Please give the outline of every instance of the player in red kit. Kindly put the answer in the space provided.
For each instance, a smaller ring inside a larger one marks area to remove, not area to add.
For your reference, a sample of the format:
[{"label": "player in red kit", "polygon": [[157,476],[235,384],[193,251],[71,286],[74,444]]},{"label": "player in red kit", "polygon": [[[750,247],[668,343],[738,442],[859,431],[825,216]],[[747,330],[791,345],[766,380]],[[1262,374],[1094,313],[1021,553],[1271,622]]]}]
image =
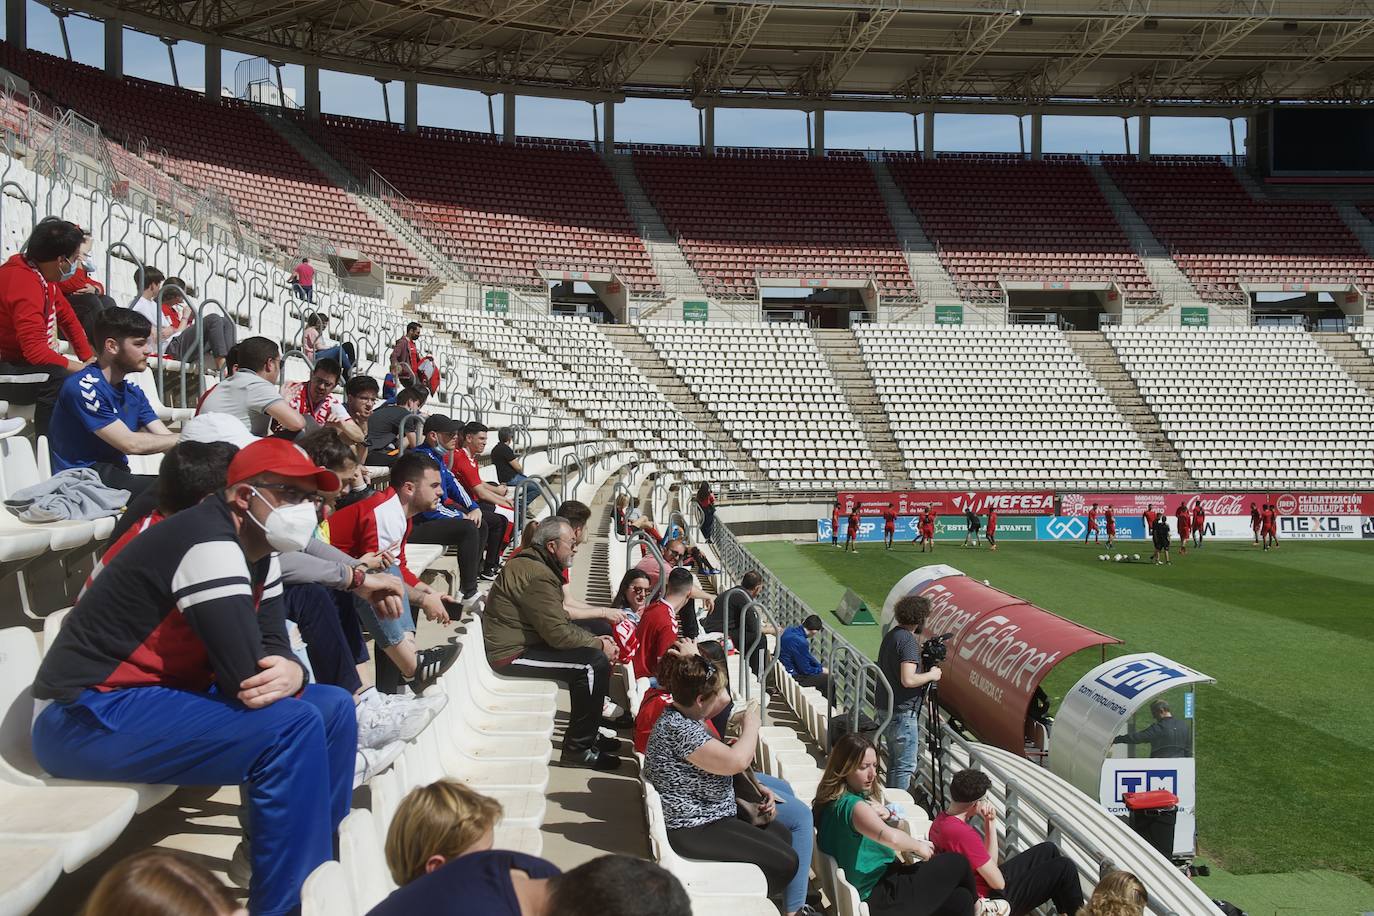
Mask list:
[{"label": "player in red kit", "polygon": [[1262,526],[1262,519],[1260,511],[1256,504],[1252,502],[1250,516],[1253,535],[1253,542],[1255,546],[1259,546]]},{"label": "player in red kit", "polygon": [[1272,504],[1265,504],[1261,514],[1261,539],[1265,552],[1272,547],[1277,548],[1277,538],[1276,533],[1277,521],[1276,512]]},{"label": "player in red kit", "polygon": [[1146,531],[1148,538],[1153,530],[1156,514],[1151,503],[1147,508],[1142,515]]},{"label": "player in red kit", "polygon": [[841,512],[841,505],[838,496],[832,508],[832,514],[831,518],[832,524],[832,546],[838,546],[839,525]]},{"label": "player in red kit", "polygon": [[884,509],[882,515],[884,523],[884,535],[885,549],[892,549],[894,540],[897,515],[895,507],[890,503]]},{"label": "player in red kit", "polygon": [[1116,532],[1116,523],[1113,506],[1107,505],[1104,510],[1104,518],[1107,537],[1107,541],[1106,545],[1110,548],[1114,545]]},{"label": "player in red kit", "polygon": [[848,552],[857,552],[856,542],[859,532],[861,524],[861,518],[859,505],[856,501],[851,509],[848,519],[845,550]]},{"label": "player in red kit", "polygon": [[1200,499],[1195,501],[1192,517],[1192,530],[1195,547],[1200,548],[1203,540],[1206,517],[1206,512]]},{"label": "player in red kit", "polygon": [[1179,552],[1181,556],[1186,554],[1189,539],[1191,535],[1191,514],[1186,503],[1180,503],[1176,513],[1178,535],[1180,540]]},{"label": "player in red kit", "polygon": [[997,549],[996,540],[996,527],[998,518],[996,508],[993,507],[989,509],[986,527],[986,538],[989,545],[989,549],[994,551]]},{"label": "player in red kit", "polygon": [[1100,537],[1098,525],[1098,507],[1095,502],[1090,508],[1087,514],[1087,528],[1084,541],[1085,546],[1090,538],[1096,543],[1100,545]]},{"label": "player in red kit", "polygon": [[921,552],[926,552],[927,548],[933,553],[935,545],[935,517],[932,509],[927,508],[921,520],[920,529],[922,540],[922,545]]}]

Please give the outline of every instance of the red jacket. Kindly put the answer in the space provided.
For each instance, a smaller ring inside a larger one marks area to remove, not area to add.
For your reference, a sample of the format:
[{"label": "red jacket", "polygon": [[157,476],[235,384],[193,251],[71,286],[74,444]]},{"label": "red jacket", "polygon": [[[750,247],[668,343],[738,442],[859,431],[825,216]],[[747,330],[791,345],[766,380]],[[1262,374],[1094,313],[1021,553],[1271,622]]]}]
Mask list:
[{"label": "red jacket", "polygon": [[0,267],[0,361],[19,364],[67,366],[67,357],[53,348],[53,341],[59,329],[79,360],[89,360],[94,354],[78,319],[57,284],[46,282],[22,254],[15,254]]},{"label": "red jacket", "polygon": [[78,265],[75,273],[71,278],[59,282],[58,286],[65,295],[70,295],[78,292],[88,285],[93,286],[98,294],[104,294],[105,290],[103,285],[89,276],[84,266]]},{"label": "red jacket", "polygon": [[[394,489],[389,488],[336,511],[327,520],[330,545],[355,558],[383,549],[391,550],[398,563],[403,580],[410,586],[416,586],[420,581],[407,567],[405,548],[412,526],[410,518],[404,516]],[[382,533],[386,533],[386,543],[382,544]],[[394,536],[403,530],[398,539]]]}]

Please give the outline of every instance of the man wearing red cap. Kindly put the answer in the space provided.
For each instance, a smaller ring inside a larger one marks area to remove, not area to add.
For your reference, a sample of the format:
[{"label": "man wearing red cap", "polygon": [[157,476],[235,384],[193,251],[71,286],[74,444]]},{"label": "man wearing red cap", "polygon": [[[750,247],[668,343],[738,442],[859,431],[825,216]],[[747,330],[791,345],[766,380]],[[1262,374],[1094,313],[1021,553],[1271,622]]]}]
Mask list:
[{"label": "man wearing red cap", "polygon": [[306,671],[293,654],[285,629],[278,552],[302,549],[315,528],[318,491],[339,489],[338,476],[313,464],[300,449],[283,440],[266,439],[242,448],[230,463],[225,490],[143,532],[118,554],[79,600],[42,663],[32,689],[39,708],[33,727],[33,749],[40,764],[54,776],[81,780],[186,785],[240,785],[252,833],[249,908],[254,914],[285,914],[299,908],[301,883],[314,868],[333,857],[333,835],[349,808],[357,743],[353,700],[344,689],[307,683]]}]

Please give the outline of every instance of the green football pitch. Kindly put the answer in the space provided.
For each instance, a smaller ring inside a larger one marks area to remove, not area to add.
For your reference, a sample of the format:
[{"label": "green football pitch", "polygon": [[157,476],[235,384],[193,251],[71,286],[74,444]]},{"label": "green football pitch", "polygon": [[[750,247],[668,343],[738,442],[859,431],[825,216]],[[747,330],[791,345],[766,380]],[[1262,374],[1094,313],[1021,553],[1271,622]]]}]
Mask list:
[{"label": "green football pitch", "polygon": [[[997,552],[940,544],[933,558],[1056,613],[1125,640],[1109,655],[1151,649],[1217,678],[1198,693],[1198,830],[1201,859],[1213,865],[1215,877],[1201,881],[1211,895],[1231,899],[1254,916],[1273,914],[1358,914],[1374,911],[1374,575],[1374,541],[1287,542],[1267,554],[1247,543],[1213,541],[1164,567],[1151,565],[1144,541],[1122,543],[1117,550],[1142,553],[1147,563],[1100,562],[1101,549],[1074,544],[1003,543]],[[851,556],[827,545],[764,541],[748,544],[751,551],[805,601],[863,651],[876,656],[878,626],[841,627],[831,612],[848,587],[860,595],[878,616],[891,586],[910,570],[933,561],[908,543],[885,552],[881,544],[865,544]],[[1054,703],[1101,657],[1089,649],[1063,662],[1044,683]]]}]

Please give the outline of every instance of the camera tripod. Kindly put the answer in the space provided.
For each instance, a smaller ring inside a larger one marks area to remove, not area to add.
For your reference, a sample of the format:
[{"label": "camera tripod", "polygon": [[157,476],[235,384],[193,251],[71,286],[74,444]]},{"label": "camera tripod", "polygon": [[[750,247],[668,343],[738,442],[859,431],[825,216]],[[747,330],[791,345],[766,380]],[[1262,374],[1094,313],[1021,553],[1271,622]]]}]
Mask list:
[{"label": "camera tripod", "polygon": [[927,727],[925,737],[931,761],[931,789],[930,798],[932,806],[931,815],[932,819],[946,807],[946,796],[944,774],[944,759],[945,741],[943,733],[943,721],[938,702],[938,683],[933,682],[927,685],[925,698]]}]

